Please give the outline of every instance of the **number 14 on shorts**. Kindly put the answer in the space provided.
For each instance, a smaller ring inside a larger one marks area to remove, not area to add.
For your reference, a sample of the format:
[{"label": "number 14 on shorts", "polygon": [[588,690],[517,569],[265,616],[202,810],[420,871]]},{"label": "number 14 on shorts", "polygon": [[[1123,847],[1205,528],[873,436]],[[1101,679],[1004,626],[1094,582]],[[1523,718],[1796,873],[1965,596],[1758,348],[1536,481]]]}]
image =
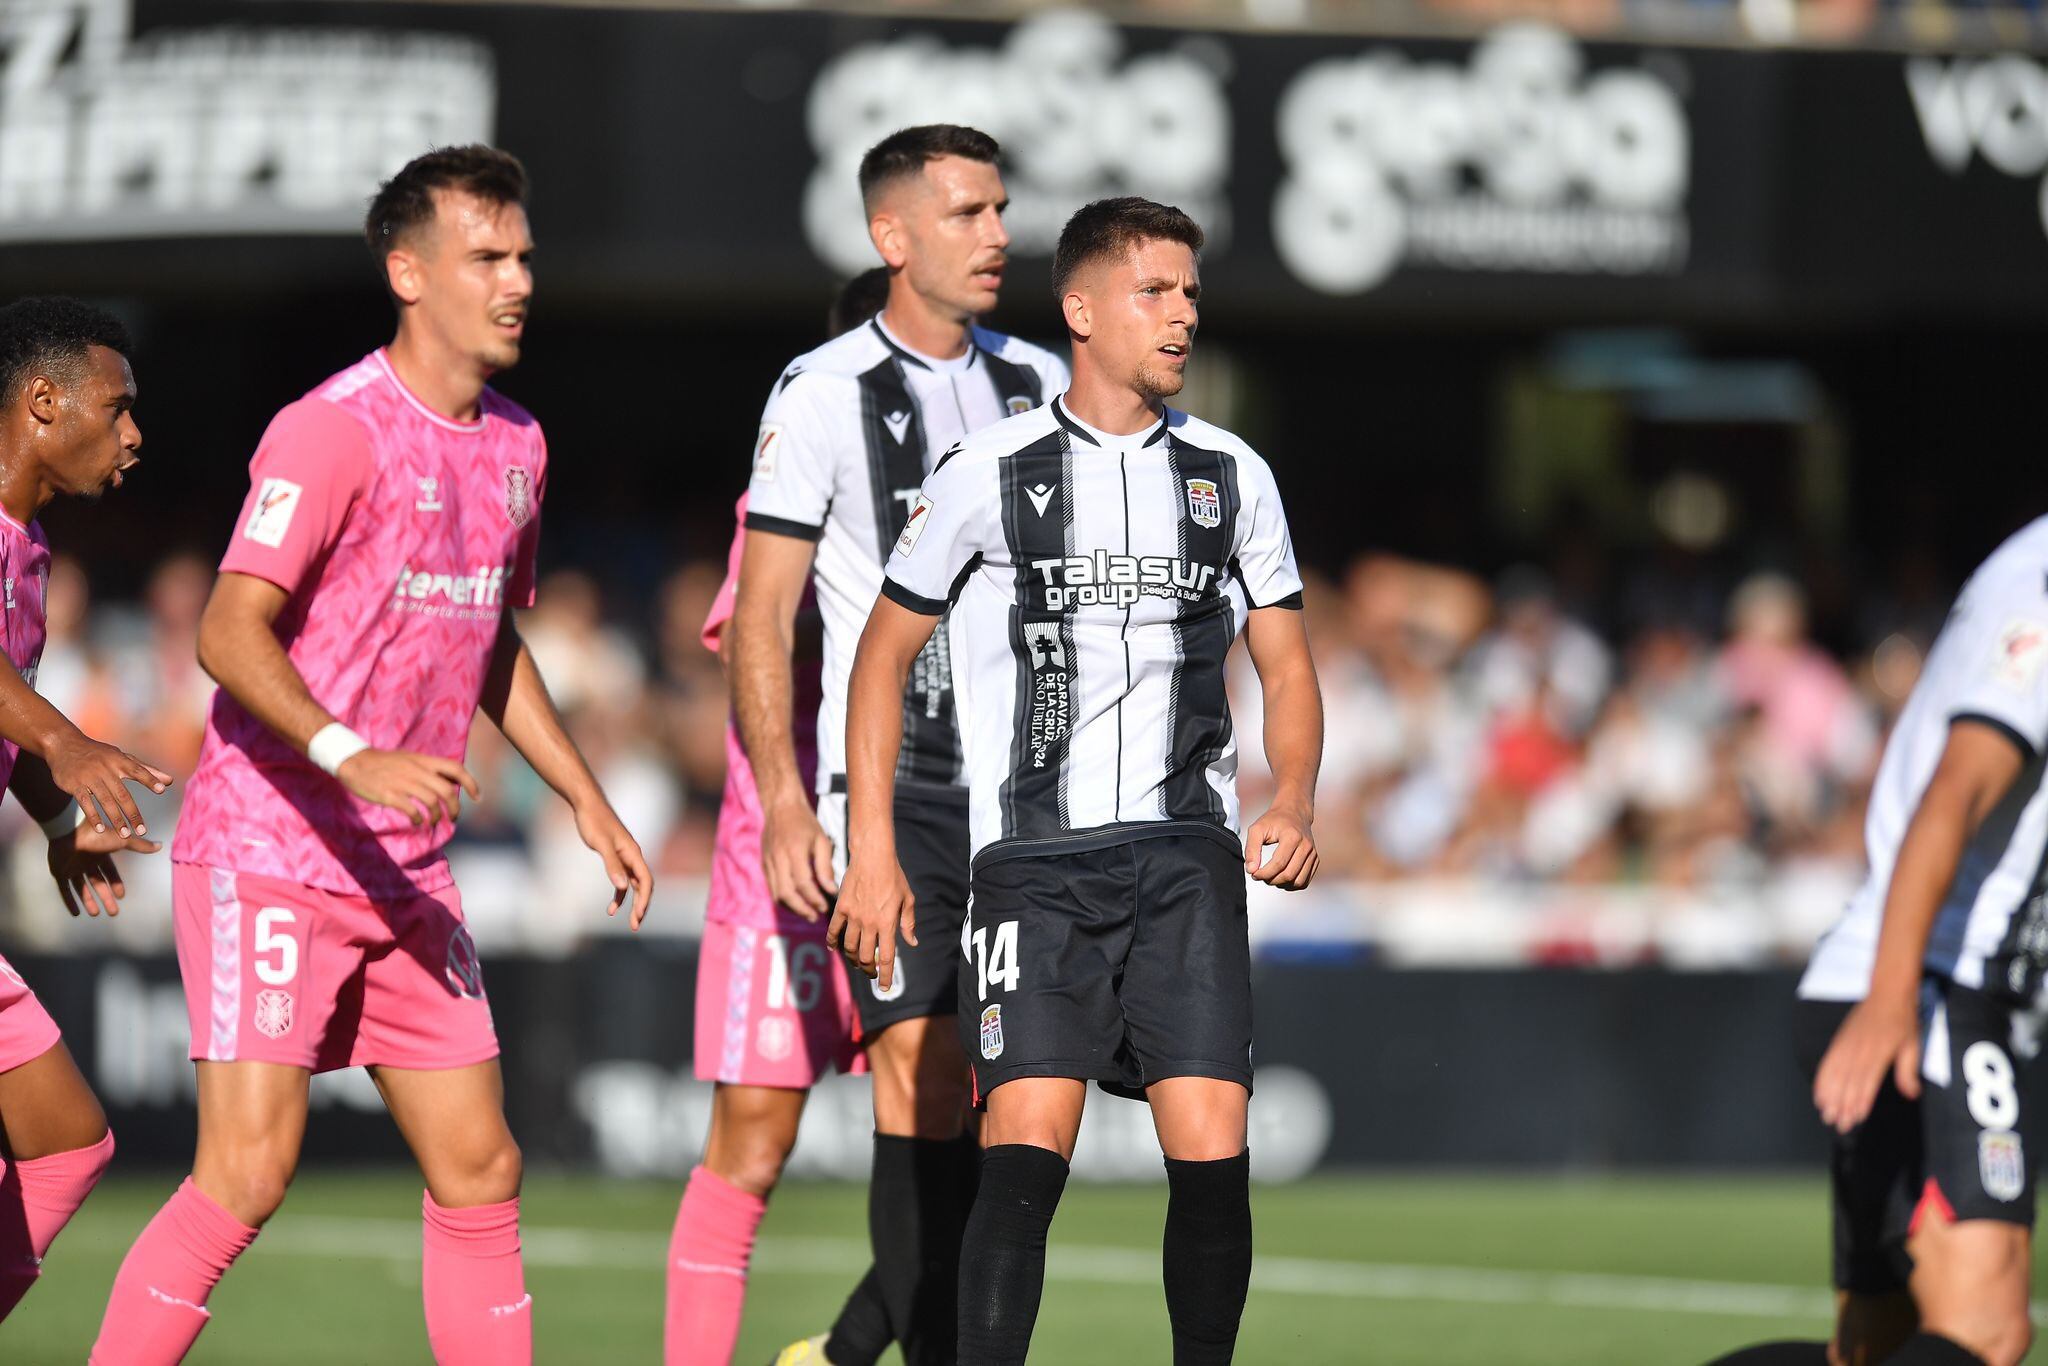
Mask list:
[{"label": "number 14 on shorts", "polygon": [[1012,920],[995,925],[992,941],[987,927],[975,927],[972,934],[973,953],[977,975],[979,999],[985,1001],[992,985],[999,984],[1005,993],[1016,990],[1021,975],[1017,948],[1018,922]]}]

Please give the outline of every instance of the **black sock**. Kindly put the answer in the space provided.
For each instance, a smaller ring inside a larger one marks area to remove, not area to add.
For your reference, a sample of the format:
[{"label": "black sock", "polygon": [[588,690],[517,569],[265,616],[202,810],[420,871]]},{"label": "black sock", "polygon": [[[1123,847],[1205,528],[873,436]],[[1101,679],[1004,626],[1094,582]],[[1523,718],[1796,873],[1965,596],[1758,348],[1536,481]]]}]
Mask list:
[{"label": "black sock", "polygon": [[1023,1366],[1042,1296],[1047,1232],[1067,1180],[1069,1164],[1052,1150],[1019,1144],[992,1146],[984,1151],[978,1195],[967,1223],[960,1264],[958,1347],[958,1366]]},{"label": "black sock", "polygon": [[1781,1341],[1750,1347],[1716,1359],[1707,1366],[1828,1366],[1828,1343]]},{"label": "black sock", "polygon": [[834,1323],[825,1345],[825,1354],[834,1366],[873,1366],[895,1337],[882,1296],[880,1280],[872,1264],[851,1295]]},{"label": "black sock", "polygon": [[959,1167],[960,1148],[958,1139],[936,1140],[877,1134],[869,1201],[869,1229],[880,1298],[908,1366],[952,1366],[957,1328],[957,1295],[960,1240],[966,1218]]},{"label": "black sock", "polygon": [[1208,1161],[1164,1160],[1170,1189],[1163,1245],[1163,1284],[1172,1327],[1174,1366],[1226,1366],[1231,1361],[1246,1299],[1252,1260],[1252,1226],[1248,1186],[1249,1160],[1247,1151],[1231,1158]]},{"label": "black sock", "polygon": [[1933,1333],[1921,1332],[1908,1339],[1895,1353],[1886,1359],[1886,1366],[1987,1366],[1984,1359],[1951,1339]]}]

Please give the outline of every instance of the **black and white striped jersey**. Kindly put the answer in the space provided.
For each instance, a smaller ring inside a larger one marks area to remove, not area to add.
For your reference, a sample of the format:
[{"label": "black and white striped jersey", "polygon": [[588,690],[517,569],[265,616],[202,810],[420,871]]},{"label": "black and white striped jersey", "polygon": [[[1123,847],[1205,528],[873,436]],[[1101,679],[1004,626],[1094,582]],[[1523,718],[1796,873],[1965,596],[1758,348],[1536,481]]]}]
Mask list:
[{"label": "black and white striped jersey", "polygon": [[1237,847],[1236,753],[1224,683],[1225,655],[1252,607],[1299,607],[1301,587],[1284,512],[1270,469],[1242,440],[1217,427],[1170,408],[1157,426],[1134,436],[1113,436],[1082,424],[1058,401],[976,433],[947,455],[926,481],[889,561],[883,593],[914,612],[951,611],[976,860],[1097,847],[1155,834],[1201,832]]},{"label": "black and white striped jersey", "polygon": [[[967,434],[1037,406],[1067,385],[1067,368],[1050,351],[975,327],[967,355],[949,361],[919,355],[892,338],[877,317],[795,360],[780,377],[767,403],[754,450],[746,523],[748,530],[788,535],[818,542],[813,578],[824,625],[818,775],[820,793],[843,781],[846,698],[857,641],[881,587],[884,564],[935,458]],[[955,785],[965,782],[955,707],[950,631],[942,627],[916,662],[905,696],[905,740],[898,768],[898,782]]]}]

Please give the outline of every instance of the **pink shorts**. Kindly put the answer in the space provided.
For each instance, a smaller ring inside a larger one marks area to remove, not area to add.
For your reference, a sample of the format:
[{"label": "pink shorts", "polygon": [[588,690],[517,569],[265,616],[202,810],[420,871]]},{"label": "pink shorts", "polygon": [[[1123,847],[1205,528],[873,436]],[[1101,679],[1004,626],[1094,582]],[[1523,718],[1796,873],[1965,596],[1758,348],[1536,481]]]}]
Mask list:
[{"label": "pink shorts", "polygon": [[272,1062],[323,1071],[372,1064],[428,1070],[466,1066],[496,1057],[499,1051],[478,960],[454,887],[383,902],[197,864],[175,863],[173,873],[175,940],[191,1026],[191,1055],[195,1060]]},{"label": "pink shorts", "polygon": [[59,1041],[60,1031],[26,982],[4,959],[0,956],[0,1072],[9,1071],[39,1057]]},{"label": "pink shorts", "polygon": [[713,922],[706,925],[700,951],[694,1026],[695,1074],[699,1079],[734,1084],[807,1090],[831,1071],[864,1072],[867,1064],[858,1039],[858,1020],[843,960],[825,944],[823,924],[813,930],[787,931]]}]

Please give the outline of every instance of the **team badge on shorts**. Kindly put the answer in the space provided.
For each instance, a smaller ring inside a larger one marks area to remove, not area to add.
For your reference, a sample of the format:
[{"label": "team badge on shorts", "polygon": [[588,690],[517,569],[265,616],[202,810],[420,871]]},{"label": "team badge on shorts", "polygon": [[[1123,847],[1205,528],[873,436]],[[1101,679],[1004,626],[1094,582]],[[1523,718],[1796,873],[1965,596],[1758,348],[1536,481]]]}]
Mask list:
[{"label": "team badge on shorts", "polygon": [[507,465],[505,472],[505,508],[509,520],[514,527],[524,527],[531,518],[533,509],[531,476],[523,466]]},{"label": "team badge on shorts", "polygon": [[1221,518],[1220,501],[1216,482],[1208,479],[1190,478],[1185,481],[1190,519],[1198,526],[1214,528],[1220,525]]},{"label": "team badge on shorts", "polygon": [[445,974],[450,986],[461,995],[474,999],[483,999],[484,991],[480,964],[475,946],[466,926],[458,926],[450,937],[446,955]]},{"label": "team badge on shorts", "polygon": [[895,963],[890,986],[885,989],[880,985],[879,978],[870,979],[869,986],[874,999],[884,1002],[891,1002],[900,998],[904,993],[906,985],[906,979],[903,960],[899,956]]},{"label": "team badge on shorts", "polygon": [[266,989],[257,994],[254,1005],[253,1025],[259,1032],[272,1039],[279,1038],[291,1030],[293,1023],[293,997],[283,990]]},{"label": "team badge on shorts", "polygon": [[1999,1201],[2010,1202],[2019,1199],[2024,1192],[2027,1173],[2020,1134],[2007,1130],[1981,1132],[1979,1136],[1979,1156],[1980,1176],[1985,1192]]},{"label": "team badge on shorts", "polygon": [[980,1050],[984,1060],[993,1060],[999,1057],[1004,1049],[1004,1042],[1001,1017],[1001,1004],[988,1005],[982,1012],[980,1023]]},{"label": "team badge on shorts", "polygon": [[779,1062],[788,1058],[795,1048],[795,1026],[787,1017],[772,1014],[760,1020],[756,1032],[756,1049],[760,1056],[771,1062]]},{"label": "team badge on shorts", "polygon": [[1011,396],[1006,399],[1007,414],[1014,416],[1031,411],[1035,405],[1030,398],[1023,396]]}]

